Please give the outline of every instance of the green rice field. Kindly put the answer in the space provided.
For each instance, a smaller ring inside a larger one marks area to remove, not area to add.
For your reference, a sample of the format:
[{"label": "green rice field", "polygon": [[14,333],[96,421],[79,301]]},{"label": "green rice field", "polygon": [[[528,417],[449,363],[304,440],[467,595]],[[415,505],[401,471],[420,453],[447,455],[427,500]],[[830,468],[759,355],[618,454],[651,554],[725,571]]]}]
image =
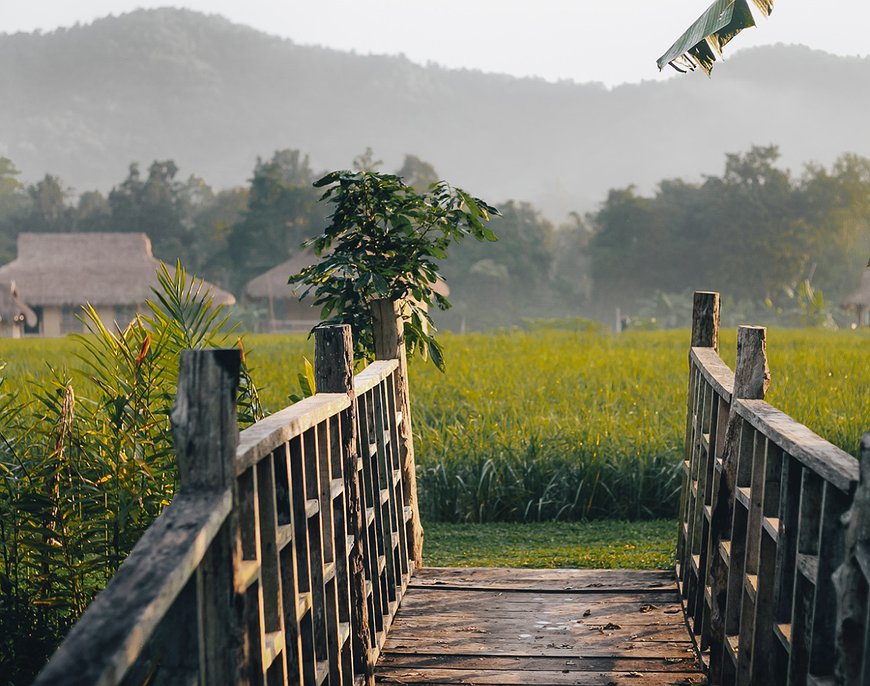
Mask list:
[{"label": "green rice field", "polygon": [[[481,334],[443,335],[448,371],[442,374],[431,365],[416,359],[411,366],[413,421],[423,516],[427,521],[450,523],[569,521],[596,519],[648,520],[674,517],[680,484],[677,469],[682,449],[686,390],[688,330],[627,332],[620,335],[550,326]],[[861,432],[870,428],[870,336],[867,332],[775,329],[768,332],[768,353],[773,377],[768,400],[848,452],[855,453]],[[285,405],[288,394],[298,392],[297,376],[313,344],[303,335],[251,335],[244,337],[248,360],[265,405],[273,410]],[[53,366],[74,365],[76,343],[71,339],[47,340],[0,340],[0,358],[8,363],[4,372],[9,384]],[[722,357],[733,366],[736,334],[730,330],[722,333]]]}]

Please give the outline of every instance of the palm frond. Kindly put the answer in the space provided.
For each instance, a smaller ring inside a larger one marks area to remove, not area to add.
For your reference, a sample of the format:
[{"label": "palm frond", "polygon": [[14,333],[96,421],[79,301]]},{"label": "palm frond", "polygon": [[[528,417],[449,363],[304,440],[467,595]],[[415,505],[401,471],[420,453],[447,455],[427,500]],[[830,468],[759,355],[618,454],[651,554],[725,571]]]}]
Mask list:
[{"label": "palm frond", "polygon": [[[718,56],[722,54],[722,48],[744,29],[756,25],[749,7],[747,0],[716,0],[679,38],[657,61],[657,65],[660,70],[668,64],[678,71],[683,72],[699,68],[709,75]],[[753,4],[765,15],[769,16],[773,8],[773,0],[752,0]]]}]

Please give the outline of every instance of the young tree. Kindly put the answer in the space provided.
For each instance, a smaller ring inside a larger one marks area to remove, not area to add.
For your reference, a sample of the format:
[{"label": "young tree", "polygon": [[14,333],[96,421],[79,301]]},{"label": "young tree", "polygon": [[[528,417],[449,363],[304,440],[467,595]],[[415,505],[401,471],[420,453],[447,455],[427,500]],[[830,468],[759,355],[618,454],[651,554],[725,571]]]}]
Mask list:
[{"label": "young tree", "polygon": [[414,155],[406,154],[402,166],[395,174],[402,179],[404,183],[414,188],[415,191],[422,193],[439,180],[437,173],[433,166],[429,163]]},{"label": "young tree", "polygon": [[485,226],[491,215],[499,213],[494,207],[443,181],[437,183],[427,193],[419,193],[397,176],[367,171],[335,171],[315,182],[315,187],[327,187],[321,199],[334,205],[330,221],[323,233],[310,241],[321,261],[290,277],[290,283],[305,283],[308,287],[303,297],[313,290],[316,304],[322,306],[322,319],[352,325],[358,357],[370,357],[374,349],[369,303],[375,299],[388,299],[403,303],[405,320],[404,334],[409,353],[420,352],[442,370],[444,366],[442,351],[434,336],[434,328],[427,309],[434,304],[445,310],[450,304],[446,298],[431,291],[438,276],[438,261],[446,257],[450,244],[471,236],[478,240],[496,240],[496,235]]},{"label": "young tree", "polygon": [[20,230],[20,219],[27,210],[28,200],[25,188],[18,179],[20,172],[9,158],[0,156],[0,262],[4,263],[15,258],[15,246],[17,234]]},{"label": "young tree", "polygon": [[277,150],[269,161],[258,160],[251,183],[246,209],[241,219],[233,225],[227,240],[229,258],[233,261],[237,287],[284,260],[297,251],[304,240],[311,237],[316,231],[312,225],[316,216],[317,192],[312,186],[314,178],[308,159],[297,150]]},{"label": "young tree", "polygon": [[59,177],[46,174],[42,180],[29,186],[27,190],[30,200],[30,209],[22,227],[28,231],[39,232],[59,232],[70,231],[72,227],[72,209],[66,205],[66,198],[69,194],[69,190],[63,187]]},{"label": "young tree", "polygon": [[127,179],[109,193],[108,203],[111,213],[110,229],[118,231],[144,232],[151,238],[156,257],[166,260],[186,259],[194,250],[196,240],[194,215],[213,198],[213,192],[203,180],[191,175],[185,183],[176,179],[179,169],[173,160],[153,161],[149,167],[147,177],[143,180],[137,162],[130,165]]}]

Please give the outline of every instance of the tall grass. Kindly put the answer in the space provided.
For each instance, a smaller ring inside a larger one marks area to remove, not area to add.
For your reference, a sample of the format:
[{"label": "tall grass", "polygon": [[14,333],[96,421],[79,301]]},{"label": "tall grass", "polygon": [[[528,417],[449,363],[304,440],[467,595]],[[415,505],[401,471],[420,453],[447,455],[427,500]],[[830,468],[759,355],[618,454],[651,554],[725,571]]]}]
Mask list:
[{"label": "tall grass", "polygon": [[[646,518],[674,516],[680,482],[677,470],[684,440],[687,364],[687,331],[627,332],[619,337],[591,332],[531,331],[447,337],[448,373],[444,377],[419,364],[412,367],[412,391],[421,498],[426,517],[446,521],[473,521],[596,518]],[[870,429],[870,338],[866,333],[774,330],[768,334],[773,383],[768,398],[773,403],[845,450],[855,453],[860,432]],[[736,333],[723,332],[722,354],[733,366]]]},{"label": "tall grass", "polygon": [[[443,336],[447,365],[446,375],[426,363],[411,362],[411,386],[416,450],[423,512],[429,520],[481,522],[595,518],[644,519],[674,515],[680,482],[677,470],[683,445],[688,331],[629,331],[617,336],[577,326],[565,331],[554,325],[493,333]],[[855,454],[860,433],[870,428],[870,336],[867,332],[775,329],[768,331],[768,351],[773,379],[767,400],[845,450]],[[266,408],[282,408],[296,388],[303,355],[311,358],[312,342],[304,335],[259,335],[246,338],[248,362]],[[7,377],[41,368],[41,360],[69,353],[69,341],[0,341],[0,359],[8,359]],[[736,342],[735,331],[722,331],[722,357],[733,366]]]}]

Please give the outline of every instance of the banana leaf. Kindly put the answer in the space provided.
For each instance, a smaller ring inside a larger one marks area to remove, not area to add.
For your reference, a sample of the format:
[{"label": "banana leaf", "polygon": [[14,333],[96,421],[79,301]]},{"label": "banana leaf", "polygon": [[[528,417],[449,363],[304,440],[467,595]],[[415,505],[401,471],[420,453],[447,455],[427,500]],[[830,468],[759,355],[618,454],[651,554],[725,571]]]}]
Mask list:
[{"label": "banana leaf", "polygon": [[[717,55],[721,55],[723,47],[743,29],[756,25],[746,0],[716,0],[656,62],[660,71],[667,63],[679,72],[690,71],[700,67],[709,76]],[[751,0],[766,17],[772,12],[773,0]]]}]

